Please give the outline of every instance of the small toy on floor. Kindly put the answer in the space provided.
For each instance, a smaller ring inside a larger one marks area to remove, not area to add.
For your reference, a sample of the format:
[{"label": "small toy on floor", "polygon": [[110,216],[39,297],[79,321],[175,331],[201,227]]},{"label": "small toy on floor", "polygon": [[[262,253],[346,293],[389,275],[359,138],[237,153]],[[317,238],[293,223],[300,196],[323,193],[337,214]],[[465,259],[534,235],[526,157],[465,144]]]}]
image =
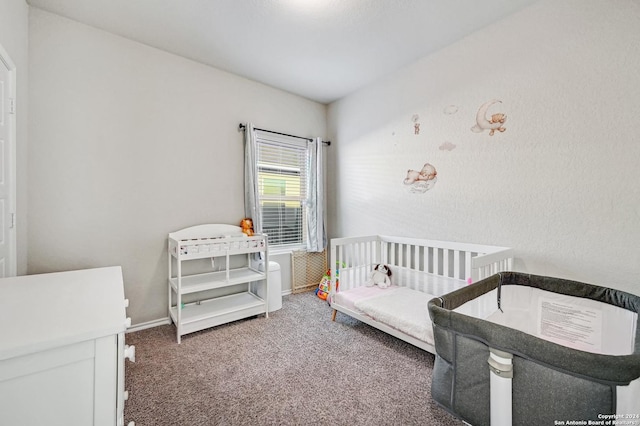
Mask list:
[{"label": "small toy on floor", "polygon": [[328,270],[326,274],[322,278],[317,289],[316,289],[315,293],[319,298],[323,300],[327,300],[328,295],[329,297],[331,282],[331,270]]},{"label": "small toy on floor", "polygon": [[388,287],[392,285],[391,280],[391,276],[392,274],[390,269],[387,265],[377,264],[372,271],[368,280],[365,284],[368,288],[375,285],[383,289]]}]

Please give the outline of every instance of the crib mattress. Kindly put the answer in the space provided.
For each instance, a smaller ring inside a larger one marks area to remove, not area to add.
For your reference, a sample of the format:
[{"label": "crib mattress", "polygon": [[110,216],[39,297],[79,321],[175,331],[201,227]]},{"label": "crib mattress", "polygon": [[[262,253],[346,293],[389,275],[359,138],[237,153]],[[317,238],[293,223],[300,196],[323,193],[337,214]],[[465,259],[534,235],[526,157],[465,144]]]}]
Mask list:
[{"label": "crib mattress", "polygon": [[383,289],[377,286],[365,287],[367,286],[361,286],[349,290],[336,293],[333,298],[333,302],[352,310],[358,311],[354,303],[373,297],[382,296],[390,294],[398,288],[397,286],[391,286],[385,289]]},{"label": "crib mattress", "polygon": [[433,332],[428,310],[428,301],[436,296],[407,288],[397,288],[393,292],[375,297],[371,297],[356,301],[354,304],[356,308],[377,321],[384,323],[402,332],[418,339],[429,343],[433,343]]},{"label": "crib mattress", "polygon": [[384,324],[409,336],[432,345],[434,341],[432,326],[428,310],[428,302],[433,298],[461,288],[467,284],[466,280],[441,276],[408,268],[392,267],[392,282],[402,283],[402,286],[393,285],[385,289],[374,286],[368,287],[363,284],[367,279],[371,269],[369,266],[352,268],[344,268],[340,270],[340,283],[342,290],[334,294],[332,302],[356,313],[365,315],[380,323]]},{"label": "crib mattress", "polygon": [[380,288],[376,286],[368,287],[363,286],[334,294],[333,302],[354,311],[368,316],[377,321],[387,325],[408,335],[431,344],[433,343],[433,332],[428,311],[428,301],[436,296],[426,293],[402,287],[393,286],[385,289]]}]

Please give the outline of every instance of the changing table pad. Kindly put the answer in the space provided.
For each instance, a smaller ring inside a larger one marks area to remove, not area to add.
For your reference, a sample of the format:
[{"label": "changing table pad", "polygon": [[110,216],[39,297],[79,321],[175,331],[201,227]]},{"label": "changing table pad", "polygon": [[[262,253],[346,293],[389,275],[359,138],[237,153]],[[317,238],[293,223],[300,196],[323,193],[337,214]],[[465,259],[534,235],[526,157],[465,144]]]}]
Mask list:
[{"label": "changing table pad", "polygon": [[376,296],[364,298],[354,301],[355,308],[376,320],[392,327],[420,340],[431,343],[434,341],[432,325],[429,315],[427,303],[436,296],[407,288],[399,287],[390,292],[381,289],[380,293]]}]

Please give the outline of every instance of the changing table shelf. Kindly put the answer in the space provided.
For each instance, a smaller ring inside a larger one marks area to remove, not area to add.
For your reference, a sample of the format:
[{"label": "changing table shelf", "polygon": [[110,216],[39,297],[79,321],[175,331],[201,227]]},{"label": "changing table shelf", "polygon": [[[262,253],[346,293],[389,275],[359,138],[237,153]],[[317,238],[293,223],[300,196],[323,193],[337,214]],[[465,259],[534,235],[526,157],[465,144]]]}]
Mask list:
[{"label": "changing table shelf", "polygon": [[[227,277],[226,271],[221,271],[198,274],[191,275],[182,277],[181,288],[182,294],[186,294],[214,289],[254,281],[258,281],[264,279],[264,273],[248,267],[234,269],[230,269]],[[170,278],[170,283],[173,290],[177,292],[178,286],[178,282],[177,278]]]},{"label": "changing table shelf", "polygon": [[[199,303],[186,304],[182,310],[181,325],[183,334],[186,334],[208,328],[256,315],[265,313],[263,300],[251,293],[246,292],[229,295],[206,300]],[[178,311],[176,307],[171,307],[170,312],[172,320],[176,323]]]},{"label": "changing table shelf", "polygon": [[[268,317],[268,252],[267,235],[246,236],[238,226],[219,224],[206,224],[183,229],[168,235],[168,265],[169,315],[176,328],[177,343],[181,342],[181,336],[190,333],[263,313]],[[195,261],[210,258],[212,261],[209,270],[185,274],[183,270],[183,262]],[[245,290],[229,295],[214,297],[204,292],[246,284]],[[261,297],[253,291],[251,284],[257,282],[265,287],[265,296]],[[252,265],[256,262],[251,258],[257,253],[261,254],[260,263],[267,265],[262,271]],[[182,297],[187,295],[191,295],[189,299],[197,299],[185,303]],[[215,265],[224,265],[221,270],[213,270]],[[236,263],[240,266],[230,266]]]}]

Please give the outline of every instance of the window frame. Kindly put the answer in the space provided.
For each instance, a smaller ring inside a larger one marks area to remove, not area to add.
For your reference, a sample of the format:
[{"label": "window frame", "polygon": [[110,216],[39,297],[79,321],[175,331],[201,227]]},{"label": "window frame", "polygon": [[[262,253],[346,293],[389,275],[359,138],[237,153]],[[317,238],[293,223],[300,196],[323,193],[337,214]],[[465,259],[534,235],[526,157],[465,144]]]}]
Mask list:
[{"label": "window frame", "polygon": [[[310,146],[308,139],[285,136],[264,131],[256,130],[255,135],[256,139],[255,172],[255,184],[257,191],[256,209],[260,215],[261,231],[267,234],[270,248],[277,252],[282,252],[306,249],[308,242],[308,232],[307,221],[309,172]],[[264,201],[283,204],[287,202],[300,203],[300,213],[299,223],[300,241],[292,242],[277,242],[277,240],[287,237],[287,233],[282,231],[283,220],[278,218],[281,233],[270,235],[265,225]],[[286,179],[284,183],[284,195],[269,194],[265,196],[264,191],[264,179],[275,179],[279,176],[288,176],[287,169],[291,170],[290,176],[296,176],[296,168],[289,164],[266,164],[260,160],[264,160],[263,154],[272,148],[274,153],[280,149],[293,156],[297,153],[302,155],[302,160],[298,162],[297,172],[300,180],[299,189],[303,193],[298,196],[286,195]],[[264,176],[269,174],[269,169],[273,170],[273,176]]]}]

